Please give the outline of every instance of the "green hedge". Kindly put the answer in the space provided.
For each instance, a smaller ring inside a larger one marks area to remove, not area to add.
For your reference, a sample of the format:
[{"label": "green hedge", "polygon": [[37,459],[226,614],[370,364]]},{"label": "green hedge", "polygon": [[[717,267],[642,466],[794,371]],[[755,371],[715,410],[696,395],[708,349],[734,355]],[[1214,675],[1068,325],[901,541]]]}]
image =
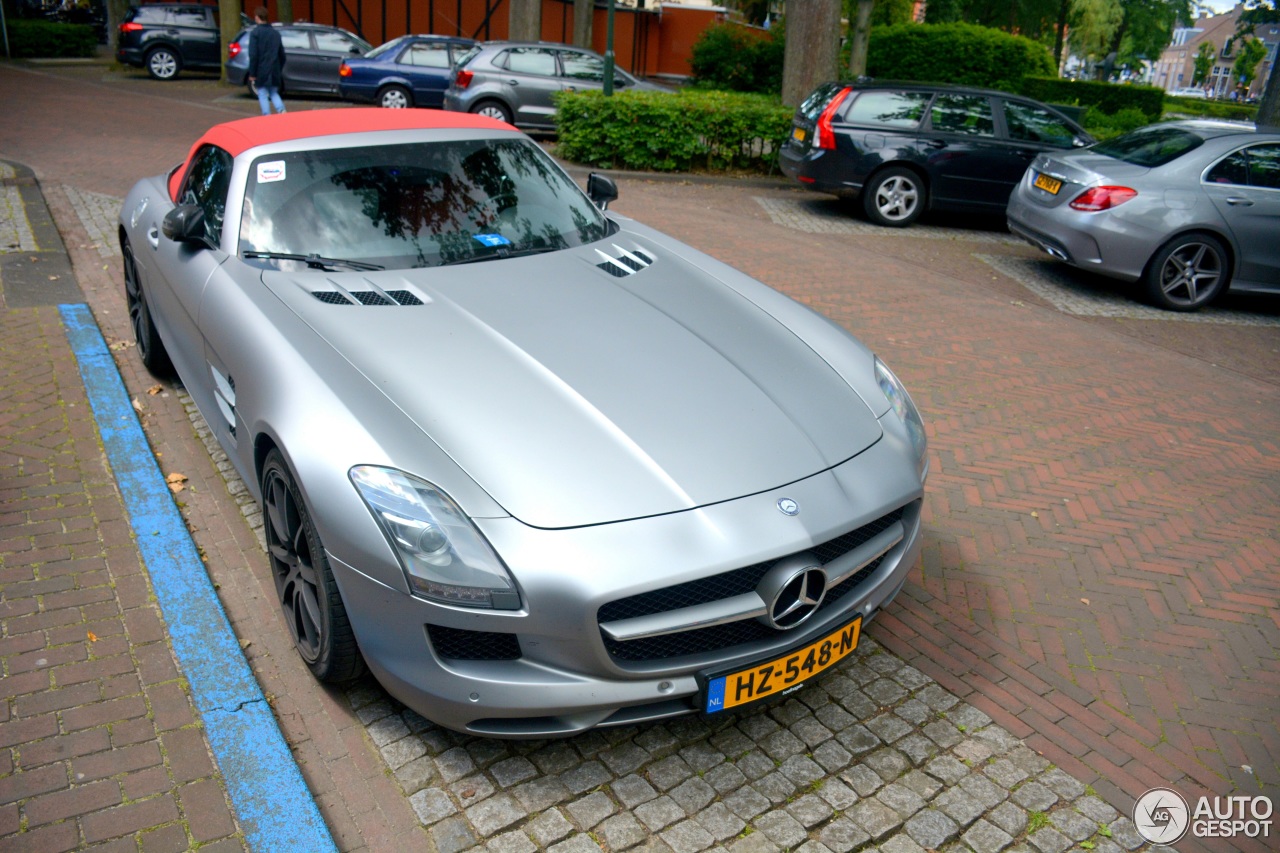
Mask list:
[{"label": "green hedge", "polygon": [[36,20],[10,19],[8,23],[8,37],[13,58],[75,58],[92,57],[96,52],[98,41],[92,27],[84,24],[70,24]]},{"label": "green hedge", "polygon": [[1166,95],[1164,99],[1164,109],[1166,113],[1173,112],[1190,116],[1239,121],[1254,121],[1257,114],[1257,105],[1248,105],[1235,102],[1170,96]]},{"label": "green hedge", "polygon": [[598,92],[563,92],[556,95],[558,140],[557,154],[564,159],[596,167],[648,171],[718,171],[739,170],[766,172],[776,171],[778,147],[790,131],[793,111],[766,96],[713,91],[685,91],[677,93],[647,92],[621,92],[607,98]]},{"label": "green hedge", "polygon": [[1054,70],[1052,56],[1047,48],[1032,40],[1000,31],[969,24],[956,23],[935,25],[910,24],[872,29],[868,50],[867,73],[874,78],[890,80],[941,81],[1017,92],[1021,90],[1024,77],[1050,75]]},{"label": "green hedge", "polygon": [[783,68],[784,38],[769,34],[759,34],[734,24],[721,24],[709,28],[703,32],[693,46],[690,62],[694,75],[693,85],[712,89],[773,94],[780,92]]},{"label": "green hedge", "polygon": [[1101,82],[1064,80],[1054,77],[1030,77],[1024,81],[1021,93],[1045,102],[1077,105],[1096,108],[1103,113],[1111,115],[1130,109],[1140,110],[1151,121],[1157,121],[1163,112],[1164,94],[1162,89],[1145,86],[1119,85]]}]

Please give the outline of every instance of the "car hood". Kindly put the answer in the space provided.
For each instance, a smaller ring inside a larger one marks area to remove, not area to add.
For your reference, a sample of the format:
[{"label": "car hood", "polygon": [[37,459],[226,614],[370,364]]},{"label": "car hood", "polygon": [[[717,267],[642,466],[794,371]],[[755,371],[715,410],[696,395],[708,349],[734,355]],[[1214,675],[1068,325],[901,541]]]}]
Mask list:
[{"label": "car hood", "polygon": [[[880,425],[867,405],[833,369],[780,322],[694,264],[647,242],[643,246],[621,235],[601,243],[549,254],[430,269],[365,273],[264,273],[263,280],[298,316],[404,412],[406,424],[369,424],[370,431],[417,427],[440,446],[509,513],[531,526],[549,528],[582,526],[681,511],[767,490],[819,473],[861,452],[881,437]],[[620,275],[608,259],[638,248],[654,263]],[[374,304],[382,291],[403,302],[410,293],[423,305]],[[429,479],[431,471],[409,471]]]}]

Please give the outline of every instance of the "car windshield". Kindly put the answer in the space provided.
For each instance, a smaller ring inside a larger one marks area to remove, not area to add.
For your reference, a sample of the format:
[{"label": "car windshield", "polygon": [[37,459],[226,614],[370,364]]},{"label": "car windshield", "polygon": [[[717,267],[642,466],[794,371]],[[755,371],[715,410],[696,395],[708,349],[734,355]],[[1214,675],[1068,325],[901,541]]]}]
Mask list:
[{"label": "car windshield", "polygon": [[1103,154],[1132,164],[1151,168],[1164,165],[1197,148],[1204,142],[1202,137],[1184,128],[1154,126],[1145,128],[1099,143],[1091,148],[1091,152]]},{"label": "car windshield", "polygon": [[[300,256],[316,255],[375,264],[387,268],[427,267],[561,249],[597,241],[608,234],[609,223],[570,179],[537,146],[527,139],[478,139],[301,151],[257,157],[249,173],[240,231],[240,255],[267,253]],[[253,263],[289,265],[296,262],[258,259]]]},{"label": "car windshield", "polygon": [[364,54],[365,58],[371,59],[375,59],[385,54],[396,50],[410,37],[402,36],[385,43],[371,50]]}]

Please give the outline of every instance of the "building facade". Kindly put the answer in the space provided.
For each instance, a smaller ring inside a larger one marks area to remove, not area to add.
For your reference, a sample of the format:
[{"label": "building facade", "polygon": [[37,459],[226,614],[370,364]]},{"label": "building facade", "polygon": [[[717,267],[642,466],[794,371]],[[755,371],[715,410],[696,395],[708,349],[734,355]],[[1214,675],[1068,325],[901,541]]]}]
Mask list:
[{"label": "building facade", "polygon": [[[1204,16],[1196,20],[1192,26],[1175,30],[1172,42],[1162,53],[1153,71],[1151,84],[1170,92],[1180,89],[1195,88],[1203,90],[1207,96],[1217,98],[1241,97],[1260,97],[1268,77],[1275,67],[1280,39],[1280,24],[1261,24],[1253,34],[1267,46],[1267,54],[1257,67],[1254,79],[1246,90],[1235,76],[1234,67],[1241,39],[1237,36],[1237,26],[1244,6],[1238,5],[1229,12],[1221,15]],[[1214,62],[1207,78],[1194,84],[1196,58],[1203,44],[1209,44],[1213,49]]]}]

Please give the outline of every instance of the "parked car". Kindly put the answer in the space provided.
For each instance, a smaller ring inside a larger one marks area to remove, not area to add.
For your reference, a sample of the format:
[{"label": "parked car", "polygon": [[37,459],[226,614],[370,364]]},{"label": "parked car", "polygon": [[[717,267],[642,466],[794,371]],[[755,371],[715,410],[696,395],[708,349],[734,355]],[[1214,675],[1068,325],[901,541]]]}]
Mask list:
[{"label": "parked car", "polygon": [[819,87],[802,102],[794,116],[792,133],[779,152],[782,171],[811,190],[860,199],[867,217],[878,225],[908,227],[929,209],[1002,213],[1013,188],[1037,153],[1053,150],[1066,150],[1091,144],[1094,139],[1066,115],[1038,101],[997,91],[935,84],[874,82],[852,83],[830,82]]},{"label": "parked car", "polygon": [[206,71],[218,71],[220,67],[220,32],[216,6],[190,3],[152,4],[128,7],[118,28],[116,59],[122,64],[146,69],[151,76],[160,80],[172,80],[185,68]]},{"label": "parked car", "polygon": [[1148,300],[1164,308],[1183,311],[1199,309],[1229,289],[1280,294],[1280,132],[1259,130],[1250,125],[1199,120],[1152,125],[1080,151],[1038,156],[1008,202],[1009,229],[1061,261],[1125,281],[1141,281]]},{"label": "parked car", "polygon": [[[555,108],[551,96],[558,91],[597,90],[604,88],[604,58],[592,51],[562,44],[541,42],[488,42],[476,46],[459,60],[453,81],[445,92],[444,105],[446,110],[477,113],[526,129],[555,129]],[[664,87],[641,80],[615,66],[613,80],[614,89],[669,91]]]},{"label": "parked car", "polygon": [[343,60],[339,68],[340,94],[345,100],[376,104],[389,108],[427,107],[442,108],[445,90],[453,79],[453,66],[476,42],[470,39],[431,35],[406,35],[392,40],[366,53],[363,57]]},{"label": "parked car", "polygon": [[197,140],[185,164],[133,186],[119,216],[126,305],[143,365],[156,372],[173,367],[262,509],[268,560],[292,642],[317,678],[344,681],[367,664],[389,692],[432,721],[476,735],[530,739],[698,713],[719,714],[791,693],[853,651],[865,624],[890,603],[919,557],[927,449],[923,424],[905,389],[873,352],[827,319],[688,245],[606,209],[618,190],[606,176],[589,176],[585,194],[535,142],[510,126],[476,114],[353,107],[253,117],[215,126]]},{"label": "parked car", "polygon": [[[343,60],[361,56],[372,49],[370,44],[358,36],[344,29],[325,25],[302,23],[285,25],[271,24],[279,30],[285,54],[282,94],[339,95],[339,69]],[[234,85],[246,85],[256,94],[248,79],[249,47],[253,26],[241,31],[229,46],[226,67],[228,81]]]},{"label": "parked car", "polygon": [[1205,99],[1208,97],[1206,93],[1203,89],[1196,87],[1176,88],[1168,93],[1171,95],[1178,97],[1201,99]]}]

